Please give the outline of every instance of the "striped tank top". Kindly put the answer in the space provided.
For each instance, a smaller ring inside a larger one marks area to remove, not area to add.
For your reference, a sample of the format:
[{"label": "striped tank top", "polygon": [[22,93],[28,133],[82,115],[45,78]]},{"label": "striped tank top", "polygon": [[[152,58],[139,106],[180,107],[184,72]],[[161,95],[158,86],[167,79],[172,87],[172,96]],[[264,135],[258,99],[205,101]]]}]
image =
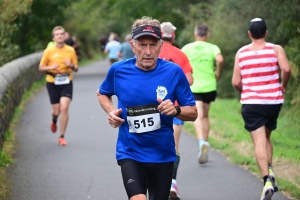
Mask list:
[{"label": "striped tank top", "polygon": [[280,88],[279,76],[278,65],[278,61],[276,55],[274,51],[274,44],[270,43],[266,43],[265,47],[261,50],[254,51],[248,49],[248,46],[245,46],[240,50],[238,60],[240,68],[242,79],[242,92],[240,102],[243,104],[282,104],[284,100],[283,94]]}]

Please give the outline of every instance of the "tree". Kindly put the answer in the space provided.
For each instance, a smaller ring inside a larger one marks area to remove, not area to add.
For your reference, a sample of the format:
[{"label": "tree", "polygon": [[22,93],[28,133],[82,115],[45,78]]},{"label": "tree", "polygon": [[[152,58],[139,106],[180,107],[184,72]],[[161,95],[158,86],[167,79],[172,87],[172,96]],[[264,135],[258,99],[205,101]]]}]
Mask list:
[{"label": "tree", "polygon": [[30,12],[26,14],[20,15],[16,18],[15,23],[18,25],[19,31],[16,33],[14,38],[19,45],[21,51],[21,55],[25,55],[39,50],[43,50],[48,42],[52,40],[52,34],[51,36],[52,29],[56,26],[64,24],[65,20],[67,19],[64,14],[64,13],[72,2],[76,2],[77,1],[67,0],[62,1],[60,0],[33,0],[32,4],[30,8]]},{"label": "tree", "polygon": [[20,55],[20,50],[18,44],[16,43],[12,40],[13,36],[18,30],[18,25],[13,21],[18,17],[16,16],[22,15],[28,13],[32,0],[23,0],[25,1],[19,0],[12,1],[8,0],[4,0],[0,1],[0,11],[1,9],[0,18],[0,66],[1,66],[7,62],[15,58]]}]

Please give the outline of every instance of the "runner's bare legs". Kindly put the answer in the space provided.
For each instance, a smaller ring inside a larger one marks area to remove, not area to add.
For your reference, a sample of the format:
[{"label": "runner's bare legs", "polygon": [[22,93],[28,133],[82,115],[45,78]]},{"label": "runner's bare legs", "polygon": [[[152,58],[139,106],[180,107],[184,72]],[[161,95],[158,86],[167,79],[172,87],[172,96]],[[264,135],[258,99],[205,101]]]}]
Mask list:
[{"label": "runner's bare legs", "polygon": [[209,130],[210,130],[210,126],[208,114],[209,113],[210,103],[205,103],[202,101],[196,101],[196,105],[198,113],[198,117],[197,118],[195,122],[194,120],[194,125],[198,140],[199,145],[198,162],[201,164],[203,164],[207,162],[208,160],[208,153],[209,143],[207,142],[208,138]]},{"label": "runner's bare legs", "polygon": [[195,122],[194,120],[194,125],[198,140],[204,139],[206,141],[208,140],[208,136],[210,128],[210,125],[208,116],[210,105],[201,101],[196,101],[196,105],[198,113],[198,117]]},{"label": "runner's bare legs", "polygon": [[60,100],[60,115],[61,113],[60,120],[60,134],[63,135],[65,134],[66,129],[69,117],[69,112],[68,114],[69,107],[71,100],[70,98],[66,97],[61,97]]}]

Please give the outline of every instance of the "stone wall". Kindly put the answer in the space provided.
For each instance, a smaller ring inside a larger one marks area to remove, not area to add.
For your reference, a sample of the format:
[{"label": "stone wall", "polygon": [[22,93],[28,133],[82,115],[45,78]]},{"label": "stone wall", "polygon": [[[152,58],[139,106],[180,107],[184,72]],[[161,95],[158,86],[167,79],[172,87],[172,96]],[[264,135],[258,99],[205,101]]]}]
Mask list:
[{"label": "stone wall", "polygon": [[43,52],[39,52],[23,57],[19,58],[8,63],[1,67],[0,68],[0,149],[2,149],[4,140],[4,136],[5,132],[8,128],[16,107],[18,106],[20,102],[25,90],[30,88],[33,82],[40,80],[44,77],[44,73],[40,72],[38,69],[39,63]]}]

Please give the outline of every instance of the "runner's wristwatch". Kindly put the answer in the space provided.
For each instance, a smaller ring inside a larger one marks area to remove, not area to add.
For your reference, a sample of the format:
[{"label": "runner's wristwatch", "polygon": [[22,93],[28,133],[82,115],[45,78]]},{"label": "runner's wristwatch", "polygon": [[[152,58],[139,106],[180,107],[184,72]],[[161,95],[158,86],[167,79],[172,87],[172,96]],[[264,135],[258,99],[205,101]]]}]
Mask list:
[{"label": "runner's wristwatch", "polygon": [[176,116],[180,114],[181,113],[181,109],[180,106],[175,106],[176,112],[177,113],[173,116]]}]

